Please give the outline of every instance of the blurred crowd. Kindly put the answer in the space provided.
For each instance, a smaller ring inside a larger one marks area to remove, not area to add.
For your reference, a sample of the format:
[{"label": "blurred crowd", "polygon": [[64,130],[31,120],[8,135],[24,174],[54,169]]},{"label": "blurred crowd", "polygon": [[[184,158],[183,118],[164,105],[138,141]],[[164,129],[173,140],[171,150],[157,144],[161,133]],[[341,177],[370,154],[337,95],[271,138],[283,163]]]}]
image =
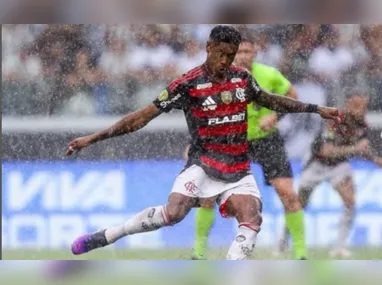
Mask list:
[{"label": "blurred crowd", "polygon": [[[206,59],[205,42],[213,25],[205,24],[184,24],[180,25],[164,24],[138,25],[134,24],[118,25],[55,25],[35,24],[25,25],[2,25],[2,55],[3,115],[101,115],[120,114],[132,111],[152,101],[168,82],[188,70],[202,63]],[[382,112],[382,25],[329,25],[311,24],[281,25],[243,24],[236,27],[254,34],[256,40],[257,56],[254,60],[277,68],[293,83],[300,86],[301,96],[307,99],[321,95],[323,101],[330,105],[341,106],[347,93],[361,92],[370,95],[370,110]]]}]

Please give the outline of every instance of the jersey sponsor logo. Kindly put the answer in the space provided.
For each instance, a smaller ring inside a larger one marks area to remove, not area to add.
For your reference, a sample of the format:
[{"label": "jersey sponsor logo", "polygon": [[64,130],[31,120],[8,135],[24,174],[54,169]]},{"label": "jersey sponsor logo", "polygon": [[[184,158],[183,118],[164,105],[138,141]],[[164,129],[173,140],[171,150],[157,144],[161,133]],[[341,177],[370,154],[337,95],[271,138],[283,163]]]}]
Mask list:
[{"label": "jersey sponsor logo", "polygon": [[203,89],[209,88],[212,87],[212,83],[204,83],[206,84],[201,84],[197,85],[196,89],[198,90]]},{"label": "jersey sponsor logo", "polygon": [[211,97],[210,95],[203,103],[202,105],[203,107],[203,111],[211,110],[215,110],[217,108],[217,104],[216,103]]},{"label": "jersey sponsor logo", "polygon": [[171,104],[175,102],[181,98],[181,94],[178,94],[170,100],[164,101],[160,103],[160,105],[162,108],[166,108],[169,104]]},{"label": "jersey sponsor logo", "polygon": [[238,114],[230,116],[226,116],[222,118],[213,118],[209,119],[208,124],[209,125],[219,125],[227,123],[240,122],[245,120],[245,113],[242,113]]},{"label": "jersey sponsor logo", "polygon": [[240,78],[234,78],[230,80],[232,81],[230,82],[235,83],[242,82],[242,79]]},{"label": "jersey sponsor logo", "polygon": [[237,88],[236,91],[236,98],[240,100],[240,102],[244,102],[246,101],[246,97],[245,90],[242,88]]},{"label": "jersey sponsor logo", "polygon": [[222,102],[226,104],[230,104],[231,103],[233,99],[232,97],[232,93],[229,91],[223,91],[222,93],[221,91],[221,96]]},{"label": "jersey sponsor logo", "polygon": [[163,101],[168,100],[169,96],[168,92],[169,91],[166,90],[162,91],[158,97],[159,102],[160,101]]}]

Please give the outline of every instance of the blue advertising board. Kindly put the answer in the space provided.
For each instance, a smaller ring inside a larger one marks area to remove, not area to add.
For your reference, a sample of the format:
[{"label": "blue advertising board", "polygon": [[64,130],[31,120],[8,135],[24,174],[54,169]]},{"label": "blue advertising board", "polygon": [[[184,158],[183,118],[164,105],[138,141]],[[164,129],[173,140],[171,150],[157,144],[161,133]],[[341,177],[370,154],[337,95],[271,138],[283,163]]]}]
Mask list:
[{"label": "blue advertising board", "polygon": [[[121,223],[146,207],[165,204],[175,178],[183,167],[183,161],[124,161],[122,162],[42,162],[38,163],[4,162],[2,170],[2,211],[3,226],[2,231],[3,247],[8,249],[28,247],[39,248],[67,248],[76,237],[84,233]],[[357,189],[357,215],[353,231],[348,242],[354,246],[382,246],[382,170],[371,163],[362,161],[353,161],[352,165]],[[327,182],[323,182],[316,190],[312,197],[310,206],[306,214],[307,240],[310,246],[329,246],[337,236],[337,226],[343,206],[338,195]],[[194,210],[181,224],[154,232],[130,236],[119,241],[115,246],[130,248],[149,248],[192,247],[194,235]],[[274,190],[270,187],[265,186],[261,168],[257,165],[251,165],[263,197],[264,206],[262,231],[258,239],[258,247],[272,247],[278,239],[284,223],[283,208]],[[235,234],[237,225],[235,221],[222,219],[219,214],[211,236],[211,245],[216,247],[229,246]],[[301,163],[293,160],[292,164],[296,187],[301,173]]]}]

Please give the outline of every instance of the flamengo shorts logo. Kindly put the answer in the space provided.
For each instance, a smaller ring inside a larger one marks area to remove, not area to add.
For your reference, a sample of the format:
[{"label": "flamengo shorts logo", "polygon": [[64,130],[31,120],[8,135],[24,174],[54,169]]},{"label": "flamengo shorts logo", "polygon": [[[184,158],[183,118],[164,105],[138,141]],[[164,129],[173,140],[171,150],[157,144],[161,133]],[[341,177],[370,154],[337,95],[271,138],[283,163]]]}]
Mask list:
[{"label": "flamengo shorts logo", "polygon": [[184,185],[187,192],[193,194],[195,194],[197,190],[197,187],[193,181],[190,181],[188,182]]}]

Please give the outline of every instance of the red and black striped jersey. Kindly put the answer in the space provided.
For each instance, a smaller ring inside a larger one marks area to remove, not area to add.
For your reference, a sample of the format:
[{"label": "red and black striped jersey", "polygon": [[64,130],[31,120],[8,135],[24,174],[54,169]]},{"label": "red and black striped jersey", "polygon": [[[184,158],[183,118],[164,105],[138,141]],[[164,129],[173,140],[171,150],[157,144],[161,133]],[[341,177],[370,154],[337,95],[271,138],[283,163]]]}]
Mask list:
[{"label": "red and black striped jersey", "polygon": [[226,83],[212,83],[203,66],[198,66],[169,84],[153,103],[163,112],[168,112],[173,109],[180,109],[184,111],[192,141],[189,152],[187,166],[195,164],[201,166],[209,177],[228,182],[235,182],[250,174],[250,161],[248,155],[247,130],[247,105],[249,101],[254,101],[261,91],[257,83],[247,70],[233,66],[229,67]]}]

